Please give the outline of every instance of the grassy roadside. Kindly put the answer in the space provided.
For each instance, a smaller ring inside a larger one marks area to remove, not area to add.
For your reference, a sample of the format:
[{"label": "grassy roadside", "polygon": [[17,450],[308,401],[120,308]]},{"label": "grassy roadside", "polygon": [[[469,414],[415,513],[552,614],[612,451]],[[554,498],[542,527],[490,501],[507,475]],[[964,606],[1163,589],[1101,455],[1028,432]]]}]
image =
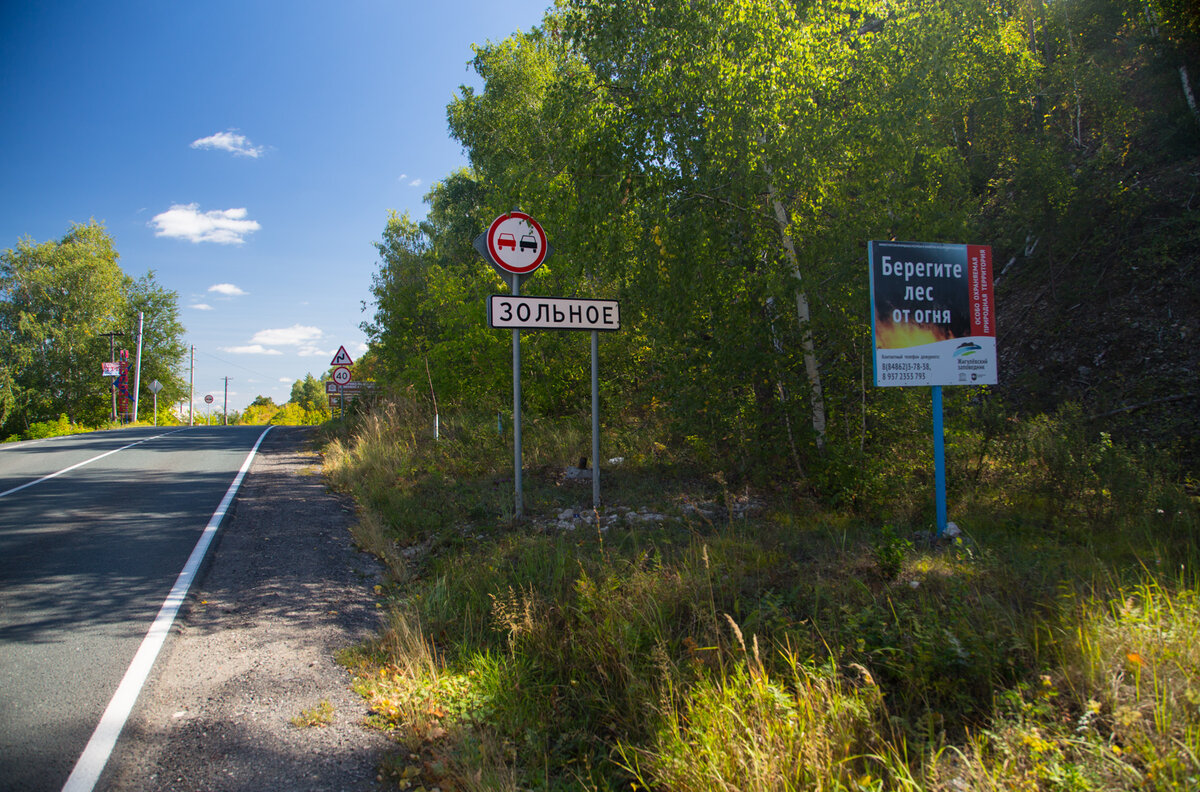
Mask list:
[{"label": "grassy roadside", "polygon": [[950,508],[965,534],[952,541],[935,541],[923,530],[917,507],[858,502],[854,512],[829,508],[788,487],[730,485],[722,474],[670,457],[664,447],[633,432],[605,441],[627,462],[604,473],[605,510],[592,513],[590,484],[565,480],[561,472],[587,445],[584,422],[536,422],[526,430],[526,521],[512,521],[511,452],[492,423],[442,417],[442,440],[435,443],[413,408],[392,404],[331,433],[325,450],[327,475],[361,504],[357,542],[386,561],[392,578],[385,591],[390,626],[375,642],[345,655],[377,726],[394,734],[400,747],[383,773],[401,789],[943,790],[1200,788],[1200,594],[1195,573],[1200,547],[1196,505],[1164,475],[1101,436],[1086,441],[1066,414],[1015,426],[1002,436],[954,438],[965,473]]}]

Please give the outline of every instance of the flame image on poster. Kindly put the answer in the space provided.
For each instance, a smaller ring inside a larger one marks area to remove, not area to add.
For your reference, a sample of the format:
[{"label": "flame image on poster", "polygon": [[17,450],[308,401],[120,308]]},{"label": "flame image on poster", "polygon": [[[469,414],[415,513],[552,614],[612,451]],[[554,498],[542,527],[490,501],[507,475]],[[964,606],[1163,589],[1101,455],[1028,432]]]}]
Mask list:
[{"label": "flame image on poster", "polygon": [[997,383],[996,340],[990,247],[977,245],[883,241],[871,241],[868,246],[876,386],[979,385]]}]

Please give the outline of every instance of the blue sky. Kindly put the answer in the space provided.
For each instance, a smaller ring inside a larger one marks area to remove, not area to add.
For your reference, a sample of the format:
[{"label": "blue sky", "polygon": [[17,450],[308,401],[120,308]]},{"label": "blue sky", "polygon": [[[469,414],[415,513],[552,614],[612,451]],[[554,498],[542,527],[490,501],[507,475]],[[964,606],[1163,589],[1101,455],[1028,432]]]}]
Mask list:
[{"label": "blue sky", "polygon": [[230,409],[241,409],[260,393],[284,402],[295,379],[323,373],[340,345],[356,358],[366,348],[359,326],[377,262],[375,248],[390,208],[424,217],[423,198],[431,185],[467,163],[460,146],[448,136],[445,108],[462,85],[480,85],[469,65],[472,44],[496,41],[539,24],[551,0],[410,2],[406,0],[340,0],[336,2],[55,2],[0,2],[0,104],[5,118],[0,126],[0,249],[13,248],[22,237],[42,242],[63,237],[72,222],[102,221],[114,238],[124,272],[136,277],[152,269],[161,285],[178,293],[187,342],[196,348],[196,400],[211,392],[220,406],[226,376],[230,377]]}]

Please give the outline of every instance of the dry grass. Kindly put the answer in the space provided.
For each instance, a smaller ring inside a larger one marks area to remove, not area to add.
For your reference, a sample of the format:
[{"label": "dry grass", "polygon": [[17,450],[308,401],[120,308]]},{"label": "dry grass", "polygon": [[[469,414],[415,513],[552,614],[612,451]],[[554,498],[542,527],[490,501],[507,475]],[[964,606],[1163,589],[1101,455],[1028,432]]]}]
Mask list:
[{"label": "dry grass", "polygon": [[[774,502],[762,518],[733,522],[678,514],[651,529],[562,532],[515,522],[495,504],[511,497],[494,472],[506,450],[464,426],[437,444],[407,428],[400,410],[365,419],[356,438],[331,444],[326,458],[336,482],[360,494],[360,544],[387,558],[395,571],[389,627],[355,669],[377,725],[392,732],[404,747],[388,777],[418,785],[473,789],[869,790],[1101,790],[1198,788],[1197,587],[1191,578],[1127,572],[1141,558],[1167,565],[1194,557],[1196,510],[1161,484],[1128,496],[1105,495],[1102,519],[1093,503],[1054,503],[1052,523],[1040,509],[1047,499],[973,497],[958,519],[972,533],[950,546],[930,546],[902,524],[888,532],[856,515]],[[721,497],[688,489],[717,476],[641,480],[634,491],[652,508],[670,511],[679,491],[693,501]],[[1087,493],[1114,492],[1100,462],[1077,473]],[[993,477],[1011,471],[1037,493],[1023,455],[990,463]],[[543,498],[556,513],[561,492],[544,483],[528,500],[535,515]],[[451,503],[431,517],[433,497]],[[412,559],[400,552],[408,544],[422,548]]]}]

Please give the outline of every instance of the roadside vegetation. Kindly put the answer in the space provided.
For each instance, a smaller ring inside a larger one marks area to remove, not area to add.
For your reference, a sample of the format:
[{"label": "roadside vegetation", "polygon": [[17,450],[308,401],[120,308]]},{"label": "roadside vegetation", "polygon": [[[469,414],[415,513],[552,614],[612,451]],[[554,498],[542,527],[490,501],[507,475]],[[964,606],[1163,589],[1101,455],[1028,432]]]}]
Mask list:
[{"label": "roadside vegetation", "polygon": [[325,379],[317,379],[310,372],[306,377],[293,383],[288,401],[281,405],[276,405],[272,399],[260,395],[243,411],[232,416],[232,422],[251,425],[318,425],[330,419],[330,413],[325,388]]},{"label": "roadside vegetation", "polygon": [[[268,397],[259,396],[243,411],[231,411],[228,417],[228,425],[254,425],[311,426],[322,424],[330,419],[322,383],[309,374],[305,380],[298,380],[293,386],[291,398],[282,405],[277,405]],[[34,422],[22,431],[12,433],[1,442],[38,439],[134,426],[178,426],[187,424],[186,410],[181,416],[178,407],[161,400],[156,422],[154,416],[144,417],[135,423],[114,421],[93,423],[74,423],[63,413],[55,420]],[[220,412],[198,410],[193,417],[194,425],[223,425],[223,418]],[[144,416],[150,413],[150,404],[146,402]]]},{"label": "roadside vegetation", "polygon": [[1080,425],[1071,409],[984,438],[968,402],[955,412],[950,506],[962,534],[951,539],[931,535],[931,462],[924,452],[894,460],[904,475],[848,508],[829,504],[806,486],[737,479],[659,443],[651,425],[609,425],[605,447],[625,461],[603,470],[604,509],[591,513],[591,484],[564,479],[562,472],[588,445],[585,420],[533,420],[526,430],[527,520],[512,520],[511,448],[485,417],[443,417],[441,439],[433,440],[426,411],[402,400],[329,430],[325,468],[332,482],[361,503],[357,542],[387,562],[391,580],[381,592],[389,625],[376,641],[344,656],[372,710],[371,722],[401,743],[389,772],[399,788],[486,789],[832,789],[1008,790],[1187,789],[1200,784],[1199,513],[1169,463],[1133,452]]},{"label": "roadside vegetation", "polygon": [[[41,421],[30,424],[26,430],[9,435],[0,442],[15,442],[25,440],[42,439],[111,429],[126,428],[132,426],[155,426],[155,417],[141,419],[135,423],[111,421],[92,425],[72,422],[64,413],[57,420]],[[157,426],[176,426],[182,424],[177,415],[168,407],[159,410]]]},{"label": "roadside vegetation", "polygon": [[[432,187],[424,219],[393,213],[384,222],[363,366],[392,400],[329,426],[325,450],[329,479],[359,502],[358,543],[387,561],[392,581],[380,591],[390,624],[376,642],[345,655],[377,724],[402,744],[383,773],[402,789],[895,790],[1168,790],[1200,788],[1200,675],[1197,511],[1200,191],[1200,20],[1192,3],[1167,0],[876,2],[558,0],[538,28],[474,48],[477,86],[460,88],[446,115],[471,164]],[[874,386],[866,253],[868,239],[990,244],[995,268],[1000,385],[946,388],[950,515],[962,533],[935,537],[929,391]],[[509,286],[479,260],[470,240],[513,207],[539,219],[555,252],[521,287],[521,294],[619,299],[623,326],[600,343],[603,460],[603,510],[591,511],[590,483],[569,470],[589,453],[587,340],[569,332],[522,333],[526,515],[514,519],[509,334],[488,327],[484,301]]]}]

